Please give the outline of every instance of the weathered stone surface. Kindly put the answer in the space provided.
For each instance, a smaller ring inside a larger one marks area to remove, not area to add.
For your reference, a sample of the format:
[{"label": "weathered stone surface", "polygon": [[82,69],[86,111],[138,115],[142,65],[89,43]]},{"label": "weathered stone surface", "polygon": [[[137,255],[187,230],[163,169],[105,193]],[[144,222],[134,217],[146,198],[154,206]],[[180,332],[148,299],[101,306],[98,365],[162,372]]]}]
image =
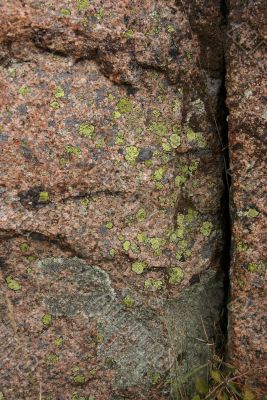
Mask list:
[{"label": "weathered stone surface", "polygon": [[178,377],[206,363],[221,311],[223,293],[220,263],[223,243],[222,224],[223,165],[220,138],[219,92],[223,75],[223,53],[220,28],[223,22],[220,5],[211,0],[206,7],[198,0],[189,9],[175,1],[114,1],[109,2],[79,0],[68,2],[4,1],[0,2],[1,80],[1,153],[1,302],[2,372],[0,383],[4,398],[15,399],[111,399],[169,399],[173,356],[178,360]]},{"label": "weathered stone surface", "polygon": [[264,338],[266,334],[266,182],[266,42],[266,2],[258,1],[245,3],[240,1],[231,1],[229,19],[228,45],[227,52],[227,102],[229,109],[229,137],[231,160],[232,187],[231,194],[233,244],[231,274],[231,292],[229,338],[229,348],[231,360],[240,370],[247,384],[256,388],[261,399],[266,390],[266,342]]}]

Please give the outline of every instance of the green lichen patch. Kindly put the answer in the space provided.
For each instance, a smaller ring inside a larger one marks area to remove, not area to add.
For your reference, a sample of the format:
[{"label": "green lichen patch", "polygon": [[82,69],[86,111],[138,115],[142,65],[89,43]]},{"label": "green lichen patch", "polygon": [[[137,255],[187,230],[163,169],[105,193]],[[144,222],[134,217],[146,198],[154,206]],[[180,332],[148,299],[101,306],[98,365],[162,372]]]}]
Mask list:
[{"label": "green lichen patch", "polygon": [[207,146],[207,142],[205,138],[204,138],[202,133],[200,132],[195,132],[192,128],[188,128],[187,131],[186,135],[189,142],[196,142],[197,144],[200,148],[204,148]]},{"label": "green lichen patch", "polygon": [[120,114],[124,114],[131,113],[133,109],[133,105],[131,101],[127,98],[123,98],[119,100],[117,104],[117,109]]},{"label": "green lichen patch", "polygon": [[79,375],[75,375],[73,378],[73,382],[78,385],[84,385],[85,383],[85,376],[82,374],[77,374]]},{"label": "green lichen patch", "polygon": [[55,346],[59,348],[62,347],[63,343],[63,338],[60,336],[59,336],[55,338],[54,342]]},{"label": "green lichen patch", "polygon": [[131,246],[131,242],[127,240],[123,242],[122,246],[124,251],[129,251],[129,250]]},{"label": "green lichen patch", "polygon": [[197,169],[199,164],[200,163],[196,160],[192,160],[189,165],[184,165],[180,166],[180,174],[176,176],[175,181],[176,188],[177,187],[181,187],[193,174]]},{"label": "green lichen patch", "polygon": [[116,145],[120,145],[120,146],[124,145],[125,141],[124,137],[124,133],[122,132],[118,132],[118,133],[115,139],[115,143]]},{"label": "green lichen patch", "polygon": [[65,148],[65,153],[69,156],[76,156],[80,158],[82,153],[81,149],[79,147],[71,145],[67,145]]},{"label": "green lichen patch", "polygon": [[18,93],[24,97],[30,93],[31,91],[31,90],[28,86],[24,85],[20,87]]},{"label": "green lichen patch", "polygon": [[56,98],[63,98],[65,95],[63,88],[59,86],[57,86],[55,90],[54,95]]},{"label": "green lichen patch", "polygon": [[60,14],[63,16],[67,16],[71,15],[71,10],[67,8],[61,8],[60,10]]},{"label": "green lichen patch", "polygon": [[21,290],[22,286],[19,282],[12,277],[10,276],[9,276],[5,279],[7,284],[7,285],[10,290],[17,291]]},{"label": "green lichen patch", "polygon": [[169,274],[169,283],[172,284],[180,284],[184,277],[184,273],[182,269],[179,267],[174,267],[170,269]]},{"label": "green lichen patch", "polygon": [[47,191],[43,191],[39,193],[39,201],[41,202],[45,202],[43,203],[49,202],[49,193]]},{"label": "green lichen patch", "polygon": [[174,149],[178,148],[180,146],[181,142],[181,138],[178,133],[174,133],[172,134],[171,135],[169,140],[170,142],[170,146]]},{"label": "green lichen patch", "polygon": [[104,8],[102,6],[94,15],[94,16],[98,22],[102,22],[104,18],[105,12]]},{"label": "green lichen patch", "polygon": [[134,307],[135,303],[135,300],[128,296],[127,296],[123,299],[122,303],[126,308],[130,308]]},{"label": "green lichen patch", "polygon": [[137,261],[132,264],[132,271],[139,275],[140,274],[142,274],[147,266],[148,265],[144,262],[140,261]]},{"label": "green lichen patch", "polygon": [[165,167],[160,167],[154,172],[153,177],[152,179],[157,182],[161,182],[165,175],[166,169]]},{"label": "green lichen patch", "polygon": [[139,150],[136,146],[127,146],[125,149],[125,160],[131,165],[135,165],[137,159],[140,151]]},{"label": "green lichen patch", "polygon": [[147,289],[152,288],[156,290],[161,290],[163,286],[163,284],[162,280],[158,279],[148,278],[144,283],[144,289],[149,290]]},{"label": "green lichen patch", "polygon": [[203,236],[208,237],[209,237],[213,229],[213,224],[211,222],[207,221],[206,221],[204,222],[203,222],[200,228],[200,231]]},{"label": "green lichen patch", "polygon": [[41,320],[43,324],[43,325],[48,326],[50,326],[52,322],[52,315],[48,313],[47,313],[43,315]]},{"label": "green lichen patch", "polygon": [[167,32],[170,33],[174,33],[175,31],[175,27],[174,29],[173,25],[168,25],[167,28]]},{"label": "green lichen patch", "polygon": [[168,129],[166,123],[162,121],[158,122],[154,122],[149,126],[149,130],[157,135],[157,136],[162,137],[166,136],[168,132]]},{"label": "green lichen patch", "polygon": [[138,210],[136,214],[136,218],[138,222],[140,222],[144,221],[147,217],[147,211],[143,208],[142,208]]},{"label": "green lichen patch", "polygon": [[76,4],[79,11],[82,11],[86,9],[87,7],[88,9],[89,4],[89,0],[76,0]]},{"label": "green lichen patch", "polygon": [[83,123],[79,125],[79,132],[80,136],[87,138],[92,139],[95,137],[95,128],[93,124],[89,123]]},{"label": "green lichen patch", "polygon": [[248,271],[252,273],[256,273],[260,275],[264,275],[266,270],[266,263],[265,265],[263,261],[260,261],[256,262],[252,262],[248,264],[247,269]]},{"label": "green lichen patch", "polygon": [[249,218],[256,218],[259,214],[259,213],[256,208],[249,208],[245,213],[244,211],[244,216],[248,217]]},{"label": "green lichen patch", "polygon": [[240,253],[240,252],[244,252],[248,250],[248,248],[249,248],[247,244],[243,242],[237,242],[236,247],[236,251]]},{"label": "green lichen patch", "polygon": [[148,242],[155,256],[159,256],[163,254],[162,253],[164,247],[166,243],[166,240],[162,238],[158,237],[153,237],[148,239]]},{"label": "green lichen patch", "polygon": [[105,224],[106,228],[111,229],[113,228],[113,222],[111,221],[109,221]]},{"label": "green lichen patch", "polygon": [[131,29],[128,29],[128,30],[124,32],[124,37],[127,39],[129,39],[133,37],[134,33],[135,32]]},{"label": "green lichen patch", "polygon": [[54,353],[50,353],[46,358],[46,363],[49,365],[55,365],[59,360],[59,356]]},{"label": "green lichen patch", "polygon": [[20,244],[20,249],[23,253],[29,251],[30,245],[27,243],[25,242]]},{"label": "green lichen patch", "polygon": [[139,232],[136,236],[137,239],[139,243],[146,243],[148,239],[147,233],[143,232]]},{"label": "green lichen patch", "polygon": [[55,110],[56,110],[60,108],[60,105],[58,101],[54,101],[50,103],[50,107]]},{"label": "green lichen patch", "polygon": [[151,384],[153,385],[157,385],[161,377],[160,373],[158,372],[153,371],[149,371],[148,376]]},{"label": "green lichen patch", "polygon": [[111,258],[112,256],[112,258],[116,255],[116,251],[113,247],[111,250],[110,248],[109,254]]}]

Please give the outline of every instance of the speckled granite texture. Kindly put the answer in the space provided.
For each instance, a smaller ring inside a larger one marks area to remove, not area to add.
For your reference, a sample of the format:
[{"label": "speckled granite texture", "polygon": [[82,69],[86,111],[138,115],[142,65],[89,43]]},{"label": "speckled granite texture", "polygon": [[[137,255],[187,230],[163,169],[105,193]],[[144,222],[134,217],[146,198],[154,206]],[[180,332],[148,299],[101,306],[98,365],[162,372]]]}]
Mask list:
[{"label": "speckled granite texture", "polygon": [[[189,4],[173,0],[115,1],[86,0],[58,1],[4,1],[0,2],[0,106],[1,180],[0,184],[1,290],[0,303],[1,317],[0,344],[1,352],[0,391],[7,400],[76,400],[169,399],[173,380],[173,362],[179,377],[206,363],[216,334],[223,304],[223,287],[222,260],[224,243],[222,198],[225,191],[221,135],[221,90],[224,74],[224,15],[218,1],[193,1]],[[244,213],[258,213],[252,221],[262,221],[263,211],[259,196],[256,203],[246,201],[237,209]],[[229,92],[234,89],[236,55],[229,44],[228,56],[233,62],[228,74]],[[258,228],[249,239],[262,243]],[[246,272],[261,284],[263,275]],[[255,185],[260,173],[254,170],[251,183]],[[262,257],[251,257],[248,262],[262,263]],[[231,136],[237,128],[231,114]],[[231,333],[239,327],[232,317]],[[238,349],[232,345],[232,355],[238,354]],[[228,105],[236,101],[232,92]],[[233,169],[244,169],[241,161]],[[238,333],[232,342],[238,346]]]},{"label": "speckled granite texture", "polygon": [[266,47],[266,3],[262,1],[249,2],[231,1],[227,47],[227,103],[229,110],[229,147],[231,158],[230,166],[232,177],[231,204],[233,243],[231,273],[230,277],[231,285],[231,301],[229,305],[229,351],[232,362],[239,368],[247,383],[258,390],[260,396],[267,393],[267,375],[266,364],[267,358],[266,337],[266,311],[267,307],[266,296],[266,182],[266,123],[267,119],[266,104]]}]

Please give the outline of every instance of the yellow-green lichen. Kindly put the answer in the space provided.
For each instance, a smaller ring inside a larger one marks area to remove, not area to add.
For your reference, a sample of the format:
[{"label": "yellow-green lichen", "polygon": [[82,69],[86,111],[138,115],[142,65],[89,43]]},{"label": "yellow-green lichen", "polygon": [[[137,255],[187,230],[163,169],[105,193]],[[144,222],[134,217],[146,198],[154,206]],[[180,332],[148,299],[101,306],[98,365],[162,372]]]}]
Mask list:
[{"label": "yellow-green lichen", "polygon": [[7,284],[7,285],[10,290],[17,291],[21,290],[22,286],[19,282],[12,277],[10,276],[9,276],[5,279]]},{"label": "yellow-green lichen", "polygon": [[56,98],[63,98],[65,95],[63,88],[59,86],[57,86],[55,90],[54,95]]},{"label": "yellow-green lichen", "polygon": [[247,244],[242,242],[237,242],[236,247],[236,251],[240,253],[240,252],[244,252],[248,250],[248,248],[249,248]]},{"label": "yellow-green lichen", "polygon": [[175,183],[176,187],[180,187],[192,176],[193,172],[194,172],[197,170],[199,162],[196,160],[192,160],[189,165],[182,165],[180,168],[180,174],[176,176],[175,181]]},{"label": "yellow-green lichen", "polygon": [[118,111],[120,114],[124,114],[132,112],[133,108],[132,102],[127,98],[123,98],[118,101],[117,106]]},{"label": "yellow-green lichen", "polygon": [[146,290],[150,288],[155,288],[153,289],[158,290],[162,289],[163,283],[161,280],[157,279],[150,278],[148,279],[144,282],[144,287]]},{"label": "yellow-green lichen", "polygon": [[59,336],[55,338],[54,342],[55,346],[59,348],[62,347],[63,343],[63,338]]},{"label": "yellow-green lichen", "polygon": [[73,378],[74,383],[76,383],[78,385],[83,385],[85,382],[85,376],[81,374],[77,374],[79,375],[75,375]]},{"label": "yellow-green lichen", "polygon": [[116,251],[113,247],[111,250],[110,248],[109,254],[112,258],[113,257],[116,255]]},{"label": "yellow-green lichen", "polygon": [[49,202],[49,193],[47,191],[43,191],[39,193],[39,201],[41,202],[45,202],[43,203],[48,202]]},{"label": "yellow-green lichen", "polygon": [[20,246],[20,250],[23,252],[27,252],[28,251],[30,247],[28,243],[24,242],[25,243],[21,243]]},{"label": "yellow-green lichen", "polygon": [[154,172],[153,176],[153,180],[157,182],[163,181],[162,180],[164,177],[166,170],[164,167],[160,167]]},{"label": "yellow-green lichen", "polygon": [[147,267],[147,264],[145,262],[139,261],[137,261],[132,264],[132,271],[136,273],[137,274],[141,274],[143,273],[145,268]]},{"label": "yellow-green lichen", "polygon": [[180,284],[184,277],[184,273],[182,269],[179,267],[174,267],[170,269],[169,274],[169,283],[172,284]]},{"label": "yellow-green lichen", "polygon": [[139,243],[145,243],[148,239],[148,237],[146,233],[145,232],[141,232],[136,235],[138,236],[136,236]]},{"label": "yellow-green lichen", "polygon": [[160,256],[162,253],[164,245],[165,247],[166,241],[166,240],[162,238],[158,237],[152,237],[154,238],[149,238],[148,241],[155,256]]},{"label": "yellow-green lichen", "polygon": [[154,385],[156,385],[159,381],[161,377],[160,373],[158,372],[150,371],[148,374],[149,379],[151,384]]},{"label": "yellow-green lichen", "polygon": [[181,139],[179,135],[180,134],[174,133],[172,134],[171,135],[169,140],[170,142],[170,146],[174,149],[178,148],[180,145],[181,143]]},{"label": "yellow-green lichen", "polygon": [[55,101],[54,101],[50,103],[50,107],[55,110],[59,109],[60,107],[60,106],[59,102]]},{"label": "yellow-green lichen", "polygon": [[94,16],[97,20],[98,22],[102,22],[102,21],[104,18],[105,11],[103,7],[101,7],[94,15]]},{"label": "yellow-green lichen", "polygon": [[79,125],[79,132],[80,136],[92,139],[95,137],[95,128],[93,124],[89,123],[83,123]]},{"label": "yellow-green lichen", "polygon": [[60,14],[63,16],[67,16],[71,15],[71,10],[66,8],[61,8],[60,10]]},{"label": "yellow-green lichen", "polygon": [[31,92],[31,90],[28,86],[24,85],[20,87],[18,93],[24,97],[25,96]]},{"label": "yellow-green lichen", "polygon": [[76,156],[80,158],[82,153],[81,149],[79,147],[71,145],[67,145],[65,148],[65,152],[66,154],[71,156],[72,155]]},{"label": "yellow-green lichen", "polygon": [[52,365],[56,364],[59,360],[59,356],[54,353],[50,353],[46,358],[46,362],[48,365]]},{"label": "yellow-green lichen", "polygon": [[244,211],[244,216],[248,217],[249,218],[256,218],[259,214],[260,213],[256,210],[258,209],[253,208],[249,208],[245,213]]},{"label": "yellow-green lichen", "polygon": [[125,149],[125,160],[131,165],[135,165],[137,159],[140,151],[139,150],[136,146],[127,146]]},{"label": "yellow-green lichen", "polygon": [[89,0],[76,0],[76,4],[79,11],[83,11],[84,10],[89,6]]},{"label": "yellow-green lichen", "polygon": [[147,211],[143,208],[142,208],[138,210],[136,214],[136,218],[138,222],[144,221],[147,217]]},{"label": "yellow-green lichen", "polygon": [[189,142],[196,142],[200,148],[204,148],[207,146],[207,142],[205,138],[204,138],[202,133],[200,132],[195,132],[192,128],[188,128],[187,131],[187,138]]},{"label": "yellow-green lichen", "polygon": [[113,228],[113,222],[111,221],[109,221],[105,224],[106,228],[111,229]]},{"label": "yellow-green lichen", "polygon": [[118,132],[118,133],[115,139],[115,144],[118,145],[122,145],[120,146],[124,145],[125,141],[124,137],[124,133],[122,132]]},{"label": "yellow-green lichen", "polygon": [[165,123],[165,122],[160,121],[162,122],[154,122],[149,126],[149,130],[156,134],[157,136],[162,137],[166,136],[168,132],[168,129]]},{"label": "yellow-green lichen", "polygon": [[209,237],[211,233],[213,228],[213,224],[211,222],[207,221],[203,222],[200,228],[200,231],[203,236],[208,237]]},{"label": "yellow-green lichen", "polygon": [[43,324],[43,325],[47,326],[51,325],[52,321],[52,315],[48,313],[47,313],[43,315],[41,320]]},{"label": "yellow-green lichen", "polygon": [[124,251],[129,251],[129,250],[131,246],[131,242],[127,240],[123,242],[122,246]]},{"label": "yellow-green lichen", "polygon": [[124,37],[127,39],[129,39],[133,37],[134,33],[135,32],[131,29],[128,29],[128,30],[124,32]]},{"label": "yellow-green lichen", "polygon": [[263,261],[259,261],[257,262],[253,262],[249,263],[247,268],[249,272],[256,273],[260,275],[264,275],[264,274],[266,270],[266,266]]},{"label": "yellow-green lichen", "polygon": [[132,308],[135,304],[135,300],[128,296],[127,296],[123,299],[122,303],[125,307],[130,308]]}]

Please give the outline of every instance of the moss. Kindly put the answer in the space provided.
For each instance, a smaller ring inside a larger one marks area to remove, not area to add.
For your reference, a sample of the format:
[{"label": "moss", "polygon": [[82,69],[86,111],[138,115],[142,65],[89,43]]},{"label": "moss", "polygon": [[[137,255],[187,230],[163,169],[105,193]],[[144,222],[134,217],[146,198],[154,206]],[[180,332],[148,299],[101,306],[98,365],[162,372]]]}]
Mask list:
[{"label": "moss", "polygon": [[170,269],[169,274],[169,283],[172,284],[180,284],[184,277],[184,273],[180,267],[174,267]]},{"label": "moss", "polygon": [[251,218],[256,218],[259,214],[259,212],[254,208],[249,208],[244,214],[246,217]]},{"label": "moss", "polygon": [[123,98],[118,101],[117,106],[118,111],[120,114],[124,114],[132,112],[133,108],[132,102],[127,98]]},{"label": "moss", "polygon": [[24,97],[25,96],[31,92],[31,89],[25,85],[24,85],[20,87],[18,93]]},{"label": "moss", "polygon": [[132,271],[136,273],[137,274],[141,274],[143,273],[145,268],[147,267],[147,264],[145,262],[139,261],[137,261],[132,264]]},{"label": "moss", "polygon": [[162,253],[163,248],[166,243],[166,240],[159,237],[153,237],[148,240],[151,247],[151,248],[156,256],[160,256]]},{"label": "moss", "polygon": [[52,315],[48,313],[44,314],[41,320],[42,320],[43,325],[47,326],[51,325],[52,321]]},{"label": "moss", "polygon": [[154,385],[156,385],[159,381],[161,377],[160,373],[158,372],[154,372],[150,371],[148,374],[149,379],[151,384]]},{"label": "moss", "polygon": [[84,10],[89,6],[89,0],[76,0],[76,4],[79,11],[83,11]]},{"label": "moss", "polygon": [[57,98],[63,98],[65,95],[63,88],[59,86],[57,86],[55,92],[54,91],[54,96]]},{"label": "moss", "polygon": [[39,201],[42,202],[49,202],[49,193],[47,191],[43,191],[39,193]]},{"label": "moss", "polygon": [[79,157],[81,157],[82,152],[80,148],[76,146],[71,145],[67,145],[65,148],[65,153],[66,151],[67,155],[73,155]]},{"label": "moss", "polygon": [[76,383],[78,385],[83,385],[85,382],[85,376],[81,374],[77,374],[79,375],[75,375],[73,378],[74,383]]},{"label": "moss", "polygon": [[135,32],[131,29],[128,29],[128,30],[124,32],[124,37],[127,39],[129,39],[133,37],[134,33]]},{"label": "moss", "polygon": [[61,8],[60,10],[60,14],[63,16],[67,16],[71,15],[71,10],[66,8]]},{"label": "moss", "polygon": [[93,139],[95,136],[95,126],[90,123],[83,123],[79,125],[79,132],[80,136],[87,138]]},{"label": "moss", "polygon": [[27,252],[28,251],[30,247],[28,243],[24,242],[25,243],[21,243],[20,246],[20,250],[23,252]]},{"label": "moss", "polygon": [[136,146],[127,146],[125,149],[125,160],[131,165],[135,165],[137,159],[140,151],[139,150]]},{"label": "moss", "polygon": [[260,275],[264,275],[266,270],[266,266],[263,261],[259,261],[257,262],[253,262],[249,263],[247,268],[249,272],[254,273],[256,273]]},{"label": "moss", "polygon": [[131,242],[127,240],[125,241],[124,241],[122,246],[125,251],[129,251],[129,250],[131,246]]},{"label": "moss", "polygon": [[148,279],[144,282],[144,287],[146,290],[152,287],[152,288],[156,288],[154,289],[158,290],[162,289],[163,283],[161,280],[157,279],[150,278]]},{"label": "moss", "polygon": [[5,279],[7,284],[8,288],[14,291],[18,291],[21,290],[22,286],[18,281],[14,279],[10,276],[9,276]]},{"label": "moss", "polygon": [[113,224],[112,221],[108,221],[105,225],[108,229],[112,229],[113,228]]},{"label": "moss", "polygon": [[138,210],[136,214],[136,218],[138,222],[144,221],[147,217],[147,213],[145,209],[143,208],[142,208]]},{"label": "moss", "polygon": [[206,221],[202,223],[200,230],[201,234],[206,237],[209,237],[211,233],[213,228],[213,224],[211,222],[207,221]]},{"label": "moss", "polygon": [[165,123],[161,121],[162,122],[154,122],[149,126],[149,130],[156,134],[157,136],[162,137],[166,136],[168,132],[168,129]]},{"label": "moss", "polygon": [[173,133],[170,137],[170,139],[169,139],[171,147],[175,149],[179,147],[181,143],[181,139],[180,137],[177,133]]},{"label": "moss", "polygon": [[55,346],[59,348],[62,347],[63,343],[63,338],[59,336],[54,340],[54,342]]},{"label": "moss", "polygon": [[124,306],[128,308],[132,308],[135,304],[135,300],[127,296],[127,297],[124,298],[122,302]]}]

